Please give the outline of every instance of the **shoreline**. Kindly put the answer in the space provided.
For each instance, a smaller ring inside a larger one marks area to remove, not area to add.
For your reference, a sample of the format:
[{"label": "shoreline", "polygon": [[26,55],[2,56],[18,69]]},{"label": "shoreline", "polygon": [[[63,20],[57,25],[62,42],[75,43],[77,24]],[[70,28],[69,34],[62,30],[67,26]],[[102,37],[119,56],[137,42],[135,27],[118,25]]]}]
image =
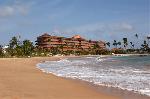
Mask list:
[{"label": "shoreline", "polygon": [[[85,81],[78,79],[68,78],[55,75],[53,73],[49,73],[43,72],[41,69],[42,72],[47,74],[51,74],[55,76],[69,80],[75,81],[75,82],[83,84],[86,84],[91,87],[100,92],[110,95],[114,95],[120,97],[122,99],[149,99],[150,97],[147,95],[141,94],[137,92],[126,90],[127,89],[124,90],[120,88],[110,87],[101,85],[97,85],[87,81]],[[108,57],[108,55],[106,56],[101,56],[104,57]],[[85,56],[81,56],[79,57],[83,57]],[[40,70],[39,67],[38,69]]]},{"label": "shoreline", "polygon": [[150,54],[114,54],[111,56],[149,56]]},{"label": "shoreline", "polygon": [[84,81],[80,81],[82,82],[89,85],[90,86],[91,86],[97,90],[104,93],[111,95],[114,95],[120,97],[122,99],[149,99],[150,97],[148,95],[142,94],[132,91],[126,90],[127,89],[124,90],[120,88],[112,87],[105,86],[101,85],[97,85],[89,82]]},{"label": "shoreline", "polygon": [[59,77],[67,80],[71,80],[78,83],[83,84],[84,84],[97,91],[98,92],[103,93],[109,95],[111,95],[119,97],[119,99],[150,99],[150,97],[146,95],[142,94],[136,93],[133,91],[125,90],[113,87],[111,87],[99,85],[94,84],[90,82],[85,81],[78,79],[73,79],[71,78]]},{"label": "shoreline", "polygon": [[120,98],[114,95],[109,95],[98,91],[86,84],[78,83],[77,82],[72,80],[66,79],[49,74],[44,73],[40,70],[36,68],[36,64],[45,61],[59,60],[61,58],[65,58],[63,57],[36,57],[32,58],[6,58],[0,59],[0,90],[0,99],[101,99],[99,98],[106,99],[120,99]]}]

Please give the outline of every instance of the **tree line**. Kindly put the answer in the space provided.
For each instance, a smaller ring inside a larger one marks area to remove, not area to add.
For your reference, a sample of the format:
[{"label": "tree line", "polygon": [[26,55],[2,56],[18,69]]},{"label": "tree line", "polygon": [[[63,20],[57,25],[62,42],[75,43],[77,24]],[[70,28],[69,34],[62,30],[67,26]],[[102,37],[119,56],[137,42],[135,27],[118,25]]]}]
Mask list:
[{"label": "tree line", "polygon": [[32,42],[29,40],[20,41],[19,38],[21,37],[14,37],[16,36],[12,37],[10,41],[9,42],[9,43],[6,48],[2,48],[4,47],[1,45],[0,46],[0,56],[3,57],[14,57],[27,56],[31,56],[32,52],[34,51],[34,47],[33,42]]},{"label": "tree line", "polygon": [[[70,50],[66,51],[63,50],[64,46],[63,44],[59,46],[51,48],[50,50],[48,49],[44,49],[37,46],[39,45],[35,44],[29,40],[25,40],[21,41],[20,38],[22,37],[18,36],[20,37],[13,36],[15,37],[12,37],[7,46],[5,46],[7,48],[3,48],[5,47],[1,45],[0,46],[0,57],[26,57],[43,56],[51,56],[60,54],[61,55],[72,55],[70,54],[77,55],[86,55],[90,54],[94,55],[101,54],[106,54],[107,50],[102,50],[98,44],[96,43],[93,48],[91,48],[87,51],[81,49],[81,46],[77,46],[80,48],[77,48],[82,50],[72,51],[74,50],[68,51]],[[72,46],[73,48],[76,46]],[[62,41],[61,39],[60,42]]]},{"label": "tree line", "polygon": [[[142,44],[139,44],[139,35],[137,34],[134,35],[136,39],[135,41],[137,42],[135,43],[131,41],[128,41],[128,38],[122,38],[122,41],[119,41],[115,40],[112,42],[112,46],[115,48],[112,48],[116,50],[110,50],[113,52],[117,54],[123,54],[127,53],[131,54],[134,53],[132,54],[136,53],[134,54],[150,53],[150,45],[149,47],[150,40],[150,36],[148,36],[144,39]],[[110,48],[111,47],[111,43],[109,42],[107,42],[106,45]],[[136,46],[138,47],[135,47]]]},{"label": "tree line", "polygon": [[[93,48],[91,48],[87,51],[83,50],[73,51],[63,51],[63,45],[58,46],[55,48],[51,48],[53,49],[49,50],[38,48],[38,46],[34,45],[34,43],[27,39],[22,41],[20,39],[20,35],[19,37],[13,36],[15,37],[12,37],[8,44],[6,48],[3,47],[5,46],[0,45],[0,57],[24,57],[41,56],[47,56],[60,54],[67,55],[73,54],[74,55],[87,55],[92,54],[92,55],[109,54],[113,54],[111,53],[120,54],[135,54],[146,53],[150,53],[150,46],[149,48],[150,37],[147,37],[140,46],[136,48],[135,45],[136,47],[138,43],[133,43],[132,41],[128,41],[128,38],[122,38],[122,41],[120,41],[114,40],[111,44],[110,42],[106,42],[106,46],[110,49],[105,49],[100,48],[100,46],[96,43]],[[139,35],[137,34],[135,34],[135,36],[138,42]],[[110,48],[110,46],[111,47],[111,51]],[[89,41],[90,43],[90,40]]]}]

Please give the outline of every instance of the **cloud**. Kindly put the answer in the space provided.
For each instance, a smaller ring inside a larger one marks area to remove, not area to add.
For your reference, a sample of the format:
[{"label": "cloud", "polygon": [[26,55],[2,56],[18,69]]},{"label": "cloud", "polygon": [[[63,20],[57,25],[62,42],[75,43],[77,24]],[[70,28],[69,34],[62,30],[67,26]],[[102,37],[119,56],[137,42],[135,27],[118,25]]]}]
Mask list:
[{"label": "cloud", "polygon": [[16,5],[15,8],[18,12],[19,13],[22,15],[27,15],[29,11],[30,6],[28,5]]},{"label": "cloud", "polygon": [[15,2],[13,4],[9,5],[1,5],[0,8],[0,18],[5,18],[13,16],[18,14],[19,15],[27,15],[30,9],[31,3],[16,2]]},{"label": "cloud", "polygon": [[122,29],[129,31],[134,29],[134,27],[130,24],[124,23],[120,26],[122,26]]},{"label": "cloud", "polygon": [[121,23],[109,24],[105,24],[97,23],[95,24],[88,24],[76,27],[70,28],[65,30],[66,32],[70,32],[85,33],[97,33],[95,34],[100,33],[111,33],[109,32],[114,33],[117,32],[115,33],[122,32],[130,32],[134,30],[134,26],[130,25],[132,24],[126,23]]},{"label": "cloud", "polygon": [[134,30],[134,26],[128,23],[118,23],[114,24],[110,24],[109,26],[109,30],[111,30],[113,32],[130,32]]},{"label": "cloud", "polygon": [[103,29],[104,27],[105,29],[104,25],[98,24],[87,24],[89,25],[85,25],[77,27],[70,29],[66,30],[69,32],[83,32],[81,33],[90,32],[98,32],[99,31],[100,32],[101,31],[102,33]]},{"label": "cloud", "polygon": [[66,36],[71,36],[77,34],[78,34],[86,38],[91,39],[102,39],[102,38],[106,40],[107,38],[107,40],[110,39],[119,39],[120,36],[126,36],[130,34],[128,33],[135,33],[135,31],[136,31],[134,26],[132,24],[125,22],[121,22],[119,23],[104,23],[106,24],[102,23],[88,24],[77,26],[76,28],[75,26],[73,27],[61,28],[63,27],[58,27],[54,29],[53,30],[54,33],[56,34],[60,33],[58,34]]},{"label": "cloud", "polygon": [[14,10],[16,10],[12,7],[8,6],[3,6],[5,7],[0,7],[0,17],[6,17],[10,16],[14,14]]}]

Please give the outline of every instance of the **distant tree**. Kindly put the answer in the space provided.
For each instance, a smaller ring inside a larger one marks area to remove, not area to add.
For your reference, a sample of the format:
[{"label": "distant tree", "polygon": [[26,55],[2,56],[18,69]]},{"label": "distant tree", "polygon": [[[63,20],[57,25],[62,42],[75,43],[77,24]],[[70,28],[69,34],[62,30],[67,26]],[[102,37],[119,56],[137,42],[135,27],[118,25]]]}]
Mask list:
[{"label": "distant tree", "polygon": [[91,53],[95,55],[98,55],[100,50],[101,50],[101,48],[98,44],[98,43],[97,41],[94,45]]},{"label": "distant tree", "polygon": [[134,45],[132,41],[131,43],[130,41],[131,49],[134,49]]},{"label": "distant tree", "polygon": [[80,52],[81,55],[81,53],[80,50],[82,49],[82,45],[81,44],[82,40],[80,38],[76,39],[78,40],[79,44],[77,47],[79,51],[77,52]]},{"label": "distant tree", "polygon": [[54,55],[60,54],[59,46],[55,47],[52,47],[51,49],[51,53]]},{"label": "distant tree", "polygon": [[138,40],[138,34],[135,34],[135,36]]},{"label": "distant tree", "polygon": [[0,45],[0,57],[3,57],[4,53],[3,55],[3,47],[4,46]]},{"label": "distant tree", "polygon": [[51,38],[50,38],[46,41],[51,42]]},{"label": "distant tree", "polygon": [[89,43],[93,42],[91,41],[93,40],[89,40]]},{"label": "distant tree", "polygon": [[134,43],[130,42],[131,45]]},{"label": "distant tree", "polygon": [[117,44],[118,45],[116,40],[114,40],[113,44],[115,48],[117,48]]},{"label": "distant tree", "polygon": [[58,46],[61,52],[62,55],[63,53],[64,45],[63,44],[59,46]]},{"label": "distant tree", "polygon": [[99,47],[98,42],[96,42],[93,47],[93,49],[97,49],[101,47],[100,46]]},{"label": "distant tree", "polygon": [[24,55],[23,50],[21,45],[17,45],[15,49],[14,48],[15,52],[15,55],[13,56],[22,57]]},{"label": "distant tree", "polygon": [[121,42],[118,42],[117,45],[121,45]]},{"label": "distant tree", "polygon": [[106,44],[109,48],[110,46],[110,42],[107,42]]},{"label": "distant tree", "polygon": [[133,50],[135,45],[133,44],[132,44],[132,45]]},{"label": "distant tree", "polygon": [[148,35],[147,38],[148,42],[148,46],[149,46],[150,40],[150,35]]},{"label": "distant tree", "polygon": [[121,42],[116,42],[118,41],[114,40],[113,44],[115,48],[118,48],[118,45],[121,45]]},{"label": "distant tree", "polygon": [[19,42],[17,38],[18,37],[13,36],[15,37],[12,37],[11,41],[10,39],[9,47],[13,49],[19,44]]},{"label": "distant tree", "polygon": [[143,43],[141,46],[142,47],[141,50],[146,51],[150,50],[149,49],[148,45],[145,39]]},{"label": "distant tree", "polygon": [[59,38],[59,42],[62,44],[58,46],[58,50],[59,48],[62,55],[64,51],[63,52],[64,47],[64,43],[66,42],[62,41],[65,39],[63,37]]},{"label": "distant tree", "polygon": [[[9,56],[13,56],[17,55],[17,50],[19,47],[19,39],[18,41],[17,37],[13,36],[15,37],[11,37],[13,38],[9,41],[9,44],[8,53],[11,55]],[[16,48],[17,48],[17,49],[16,50]]]},{"label": "distant tree", "polygon": [[33,43],[29,40],[24,40],[23,43],[22,47],[23,51],[23,54],[26,56],[30,56],[32,53],[34,48]]},{"label": "distant tree", "polygon": [[138,48],[138,40],[139,36],[136,32],[135,36],[137,40],[136,42],[137,50]]},{"label": "distant tree", "polygon": [[123,39],[124,46],[125,50],[128,44],[128,42],[127,38],[123,38]]}]

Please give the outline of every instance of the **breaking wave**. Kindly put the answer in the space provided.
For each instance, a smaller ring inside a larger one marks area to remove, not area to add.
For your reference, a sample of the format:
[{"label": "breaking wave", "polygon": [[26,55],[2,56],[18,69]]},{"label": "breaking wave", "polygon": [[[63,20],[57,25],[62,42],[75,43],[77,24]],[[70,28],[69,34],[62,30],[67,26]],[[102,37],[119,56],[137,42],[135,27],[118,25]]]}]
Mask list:
[{"label": "breaking wave", "polygon": [[51,73],[57,76],[65,77],[74,79],[78,79],[90,82],[94,84],[99,85],[111,87],[120,88],[120,89],[132,91],[149,96],[150,96],[150,69],[147,69],[150,65],[146,67],[144,67],[145,65],[144,63],[150,64],[148,63],[144,59],[143,63],[143,67],[141,62],[139,65],[135,60],[137,60],[136,57],[134,57],[129,60],[129,57],[109,57],[105,58],[99,57],[83,57],[81,58],[74,58],[64,59],[57,61],[46,61],[43,63],[41,63],[37,64],[37,68],[38,68],[44,72],[49,73]]}]

